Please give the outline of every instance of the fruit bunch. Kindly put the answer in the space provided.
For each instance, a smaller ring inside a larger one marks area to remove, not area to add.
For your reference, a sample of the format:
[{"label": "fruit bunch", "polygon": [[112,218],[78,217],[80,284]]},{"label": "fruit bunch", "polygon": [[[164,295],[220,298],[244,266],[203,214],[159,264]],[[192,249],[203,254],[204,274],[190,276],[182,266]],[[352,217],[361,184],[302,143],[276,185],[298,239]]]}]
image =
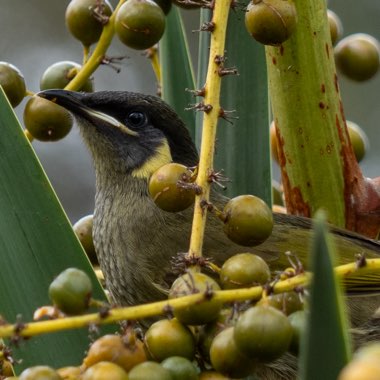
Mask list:
[{"label": "fruit bunch", "polygon": [[[95,380],[107,378],[119,380],[128,379],[189,379],[240,378],[256,372],[266,363],[272,362],[287,352],[297,355],[299,344],[305,321],[304,300],[300,290],[276,294],[270,293],[270,284],[279,275],[271,273],[265,261],[252,253],[240,253],[228,259],[218,271],[217,278],[214,279],[203,273],[189,269],[174,281],[168,295],[168,300],[199,293],[203,295],[203,301],[166,311],[169,317],[153,322],[144,333],[132,323],[124,324],[120,333],[101,336],[92,343],[81,365],[61,368],[57,370],[41,365],[25,369],[19,376],[20,380],[50,379]],[[53,318],[80,315],[100,305],[91,298],[92,289],[91,282],[86,273],[76,268],[68,268],[55,278],[49,288],[49,295],[55,311],[48,316]],[[262,299],[256,301],[227,304],[213,296],[214,292],[223,289],[230,290],[247,288],[257,286],[264,288]],[[113,310],[108,305],[108,312]]]},{"label": "fruit bunch", "polygon": [[[214,278],[194,269],[194,265],[184,259],[186,271],[173,282],[168,294],[169,300],[194,294],[203,294],[201,302],[167,310],[170,318],[158,320],[149,326],[141,340],[132,328],[128,328],[121,334],[102,336],[92,344],[81,366],[64,368],[57,370],[41,366],[25,369],[20,378],[34,371],[51,371],[53,376],[60,376],[65,379],[102,379],[105,373],[110,374],[116,379],[138,379],[154,377],[160,379],[207,379],[216,376],[242,377],[251,374],[264,363],[275,360],[287,351],[297,352],[300,332],[304,323],[303,300],[299,293],[293,292],[270,295],[270,285],[279,274],[272,275],[266,262],[260,257],[250,253],[241,253],[229,258],[220,269],[214,264],[208,267],[214,272]],[[221,211],[214,209],[213,213],[221,220],[221,227],[229,238],[236,243],[249,246],[259,244],[271,234],[273,223],[272,213],[266,204],[257,197],[246,195],[231,199]],[[173,163],[162,166],[152,176],[149,183],[149,191],[154,202],[165,211],[174,212],[182,211],[193,203],[197,189],[195,184],[196,169]],[[36,315],[40,318],[45,315],[59,317],[81,314],[98,305],[91,297],[92,289],[90,280],[83,271],[73,268],[69,268],[56,277],[49,287],[49,295],[53,305],[53,311],[43,308]],[[258,302],[227,304],[212,295],[217,291],[258,287],[265,289],[263,298]],[[92,215],[79,220],[73,227],[89,256],[93,253],[92,230]],[[196,268],[201,269],[209,264],[206,260]]]},{"label": "fruit bunch", "polygon": [[[132,0],[125,2],[114,11],[108,0],[71,0],[67,7],[65,15],[66,26],[72,36],[82,44],[84,49],[83,63],[85,64],[94,52],[91,52],[91,46],[99,43],[100,38],[106,26],[111,24],[118,37],[127,47],[140,50],[150,48],[156,44],[162,36],[165,29],[165,17],[171,9],[171,0]],[[42,141],[56,141],[65,137],[71,130],[73,123],[73,119],[69,113],[61,107],[42,98],[31,96],[25,105],[23,118],[27,137],[31,140],[36,139]],[[24,77],[18,68],[8,62],[0,62],[0,84],[5,92],[12,106],[16,108],[26,96],[33,95],[32,91],[27,90]],[[47,67],[40,80],[40,90],[66,88],[82,68],[80,64],[66,60],[62,60]],[[93,80],[88,73],[82,85],[71,89],[75,90],[91,92],[94,90]],[[180,6],[186,6],[187,1],[178,1]],[[95,59],[101,63],[104,59],[100,55]]]},{"label": "fruit bunch", "polygon": [[[328,20],[332,46],[336,45],[334,52],[336,65],[338,69],[342,74],[350,79],[357,81],[364,81],[373,77],[378,72],[380,65],[380,49],[379,42],[373,37],[367,34],[361,33],[350,35],[338,42],[342,38],[343,32],[343,28],[342,23],[337,14],[328,9],[326,16]],[[297,14],[295,5],[293,0],[251,0],[247,7],[245,17],[245,23],[248,33],[257,41],[265,45],[280,45],[290,38],[296,28],[297,22]]]}]

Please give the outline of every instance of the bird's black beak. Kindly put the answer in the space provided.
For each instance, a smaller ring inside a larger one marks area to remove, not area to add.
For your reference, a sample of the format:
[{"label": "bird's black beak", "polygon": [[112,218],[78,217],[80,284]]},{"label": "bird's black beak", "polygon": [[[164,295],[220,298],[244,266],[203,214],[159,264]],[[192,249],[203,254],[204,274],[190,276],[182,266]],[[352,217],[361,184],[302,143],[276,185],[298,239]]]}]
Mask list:
[{"label": "bird's black beak", "polygon": [[119,121],[115,118],[109,115],[91,108],[85,105],[84,101],[83,101],[86,95],[85,93],[76,92],[59,89],[49,89],[37,93],[37,96],[47,99],[61,106],[74,114],[86,119],[104,122],[111,126],[119,129],[132,136],[138,136],[138,133],[132,130]]}]

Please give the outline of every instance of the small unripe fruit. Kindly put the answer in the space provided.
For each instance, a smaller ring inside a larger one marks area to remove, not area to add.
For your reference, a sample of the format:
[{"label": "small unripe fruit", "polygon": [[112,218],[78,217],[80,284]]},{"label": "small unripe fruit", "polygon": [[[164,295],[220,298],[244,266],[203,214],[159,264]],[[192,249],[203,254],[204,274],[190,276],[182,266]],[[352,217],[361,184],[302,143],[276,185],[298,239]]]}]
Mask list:
[{"label": "small unripe fruit", "polygon": [[263,243],[271,234],[273,227],[273,216],[271,211],[265,202],[256,196],[250,195],[242,195],[231,199],[225,206],[223,211],[224,225],[224,231],[229,238],[236,243],[245,246],[254,246]]},{"label": "small unripe fruit", "polygon": [[340,18],[332,11],[328,9],[327,11],[330,33],[332,44],[332,46],[336,44],[338,40],[340,40],[343,34],[343,27]]},{"label": "small unripe fruit", "polygon": [[278,146],[278,142],[275,125],[274,121],[272,121],[272,122],[270,125],[270,138],[271,156],[272,158],[278,165],[279,163]]},{"label": "small unripe fruit", "polygon": [[215,369],[225,375],[227,375],[233,378],[239,378],[247,376],[252,373],[253,367],[253,361],[241,352],[236,345],[234,338],[234,327],[229,327],[218,334],[214,339],[211,345],[210,352],[211,363]]},{"label": "small unripe fruit", "polygon": [[26,87],[24,78],[22,74],[18,68],[11,64],[6,62],[0,62],[0,83],[9,101],[14,108],[22,101],[25,96],[26,91]]},{"label": "small unripe fruit", "polygon": [[161,363],[162,367],[170,371],[173,380],[198,380],[198,372],[196,366],[189,360],[185,358],[178,356],[173,356],[166,359]]},{"label": "small unripe fruit", "polygon": [[[61,61],[53,64],[46,69],[42,76],[40,80],[40,90],[55,89],[61,89],[65,88],[68,83],[74,78],[81,68],[79,64],[69,61]],[[93,87],[92,80],[88,79],[81,89],[78,91],[93,92]]]},{"label": "small unripe fruit", "polygon": [[269,361],[279,358],[288,348],[291,341],[293,331],[290,323],[287,317],[280,311],[270,306],[263,305],[259,305],[250,308],[243,313],[239,318],[234,329],[234,338],[237,346],[240,351],[251,358],[255,358],[261,361]]},{"label": "small unripe fruit", "polygon": [[71,34],[85,46],[89,46],[98,41],[103,30],[103,24],[99,18],[103,17],[105,19],[111,15],[113,10],[108,0],[71,0],[66,10],[65,17],[67,27]]},{"label": "small unripe fruit", "polygon": [[290,292],[285,292],[277,294],[273,294],[265,298],[263,298],[256,304],[261,305],[268,305],[274,307],[282,312],[286,315],[292,314],[296,311],[303,309],[304,305],[298,293],[292,291],[288,291]]},{"label": "small unripe fruit", "polygon": [[358,379],[363,380],[378,380],[380,371],[380,343],[377,341],[373,341],[362,346],[354,353],[352,361],[347,364],[342,370],[337,380],[354,380]]},{"label": "small unripe fruit", "polygon": [[249,253],[243,253],[232,256],[223,265],[220,272],[220,283],[224,289],[233,289],[249,287],[257,285],[262,285],[269,281],[270,277],[270,271],[266,262],[259,256]]},{"label": "small unripe fruit", "polygon": [[122,42],[129,47],[140,50],[149,48],[158,42],[164,33],[165,25],[165,15],[161,7],[151,0],[129,0],[120,7],[117,13],[115,21],[115,31],[121,41]]},{"label": "small unripe fruit", "polygon": [[341,40],[337,45],[334,50],[336,65],[341,73],[350,79],[357,81],[364,81],[370,79],[378,72],[380,64],[380,50],[378,41],[370,35],[364,34],[353,34]]},{"label": "small unripe fruit", "polygon": [[380,342],[378,341],[373,341],[367,343],[359,348],[354,354],[353,360],[380,360]]},{"label": "small unripe fruit", "polygon": [[298,355],[300,348],[300,346],[301,338],[304,334],[306,323],[306,315],[304,310],[299,310],[287,316],[293,330],[292,339],[288,350],[296,355]]},{"label": "small unripe fruit", "polygon": [[[9,360],[5,359],[2,359],[0,362],[0,374],[5,377],[7,378],[13,376],[14,372],[13,373],[13,368],[12,364]],[[0,349],[4,349],[3,348],[0,348]],[[1,347],[1,344],[0,346]]]},{"label": "small unripe fruit", "polygon": [[82,373],[82,369],[78,366],[79,367],[71,366],[66,366],[68,367],[63,367],[56,370],[58,371],[56,371],[62,379],[67,380],[79,380]]},{"label": "small unripe fruit", "polygon": [[202,273],[194,272],[187,273],[175,280],[170,290],[169,295],[170,299],[197,293],[204,294],[204,300],[196,304],[188,306],[184,308],[174,310],[174,314],[177,319],[183,323],[189,325],[202,325],[211,322],[217,318],[222,307],[222,303],[212,298],[211,291],[220,290],[219,285],[210,277]]},{"label": "small unripe fruit", "polygon": [[245,16],[245,24],[247,30],[255,40],[266,45],[278,45],[286,41],[291,35],[296,27],[297,17],[295,5],[291,0],[253,0],[248,4]]},{"label": "small unripe fruit", "polygon": [[62,311],[67,314],[79,314],[84,312],[88,308],[90,299],[92,292],[92,287],[91,280],[85,272],[75,268],[69,268],[59,274],[49,286],[49,296],[52,302]]},{"label": "small unripe fruit", "polygon": [[97,363],[105,361],[114,363],[123,368],[127,372],[131,370],[136,365],[146,360],[146,356],[143,342],[134,337],[114,335],[105,335],[99,338],[94,342],[92,344],[82,364],[87,368],[92,366]]},{"label": "small unripe fruit", "polygon": [[42,141],[56,141],[65,137],[71,130],[73,123],[73,117],[66,109],[50,101],[37,96],[33,96],[28,101],[25,107],[23,117],[25,127],[33,138]]},{"label": "small unripe fruit", "polygon": [[364,157],[369,148],[369,142],[367,137],[365,133],[362,128],[355,123],[347,120],[346,122],[350,139],[354,152],[356,158],[359,163]]},{"label": "small unripe fruit", "polygon": [[183,165],[176,163],[169,163],[156,170],[151,177],[149,183],[149,192],[157,206],[166,211],[171,212],[176,212],[184,210],[194,203],[195,193],[194,189],[191,185],[192,172]]},{"label": "small unripe fruit", "polygon": [[147,361],[134,367],[129,373],[128,380],[145,380],[149,379],[160,380],[173,380],[170,372],[168,369],[164,368],[158,363],[151,361]]},{"label": "small unripe fruit", "polygon": [[219,314],[217,319],[199,328],[198,341],[198,349],[203,358],[206,362],[210,362],[209,354],[211,345],[216,335],[226,328],[234,325],[237,319],[238,315],[232,308],[223,308]]},{"label": "small unripe fruit", "polygon": [[44,366],[40,365],[42,366],[36,366],[25,369],[20,375],[18,379],[21,380],[62,380],[62,379],[55,370],[48,366]]},{"label": "small unripe fruit", "polygon": [[380,371],[380,364],[379,360],[353,360],[346,365],[341,371],[337,380],[378,380]]},{"label": "small unripe fruit", "polygon": [[106,379],[113,380],[128,380],[128,376],[126,371],[122,368],[114,363],[110,362],[103,361],[96,364],[86,370],[81,378],[83,380],[102,380]]},{"label": "small unripe fruit", "polygon": [[84,217],[79,220],[73,225],[73,229],[75,233],[80,241],[88,257],[93,264],[97,264],[98,262],[93,241],[93,237],[92,233],[93,229],[93,215],[89,215]]},{"label": "small unripe fruit", "polygon": [[184,325],[174,318],[170,320],[160,320],[151,325],[145,335],[144,342],[150,357],[157,361],[161,361],[172,356],[180,356],[192,360],[195,354],[195,340],[193,335],[187,326]]}]

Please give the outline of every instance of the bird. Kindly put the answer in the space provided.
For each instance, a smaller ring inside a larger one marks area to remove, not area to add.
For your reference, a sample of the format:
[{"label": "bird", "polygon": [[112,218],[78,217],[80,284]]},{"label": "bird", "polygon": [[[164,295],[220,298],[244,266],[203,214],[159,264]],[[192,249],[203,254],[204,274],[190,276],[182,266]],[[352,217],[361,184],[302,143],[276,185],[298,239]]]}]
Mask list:
[{"label": "bird", "polygon": [[[91,154],[95,170],[96,184],[95,206],[93,220],[93,241],[100,265],[113,300],[117,305],[135,305],[164,299],[168,295],[162,290],[169,288],[173,273],[170,260],[181,252],[187,252],[190,237],[193,212],[192,208],[176,213],[166,212],[157,207],[149,194],[148,183],[150,176],[163,165],[172,162],[180,163],[188,167],[196,167],[199,159],[198,152],[184,123],[173,109],[159,97],[126,91],[101,91],[90,93],[76,92],[59,89],[39,91],[38,96],[52,101],[70,111],[75,118],[83,139]],[[306,265],[312,230],[312,222],[310,218],[273,212],[274,226],[271,236],[261,245],[248,249],[232,242],[225,236],[220,220],[210,215],[207,220],[204,244],[204,256],[213,258],[218,266],[234,254],[242,252],[252,252],[262,257],[269,265],[272,270],[282,270],[290,265],[284,252],[291,251]],[[376,241],[337,227],[328,226],[338,251],[338,264],[352,262],[359,253],[371,258],[380,256],[380,244]],[[348,297],[352,326],[356,327],[368,322],[378,305],[378,298],[372,296],[378,289],[379,282],[377,277],[368,282],[358,281],[353,277],[347,284],[347,291],[357,294],[372,294],[367,297]],[[293,378],[296,370],[296,360],[288,355],[262,369],[262,377],[268,379]],[[211,202],[221,209],[228,199],[214,190],[211,195]],[[276,377],[280,367],[281,377]]]}]

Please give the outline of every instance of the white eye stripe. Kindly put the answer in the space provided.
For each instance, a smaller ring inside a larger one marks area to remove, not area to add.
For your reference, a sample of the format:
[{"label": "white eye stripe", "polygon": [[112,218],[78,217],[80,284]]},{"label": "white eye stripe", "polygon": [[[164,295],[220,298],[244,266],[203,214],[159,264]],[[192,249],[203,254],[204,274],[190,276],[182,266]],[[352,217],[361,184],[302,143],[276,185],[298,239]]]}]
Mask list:
[{"label": "white eye stripe", "polygon": [[134,136],[138,136],[138,133],[130,129],[113,117],[104,113],[91,109],[84,109],[84,110],[88,115],[103,121],[113,126],[130,135]]}]

